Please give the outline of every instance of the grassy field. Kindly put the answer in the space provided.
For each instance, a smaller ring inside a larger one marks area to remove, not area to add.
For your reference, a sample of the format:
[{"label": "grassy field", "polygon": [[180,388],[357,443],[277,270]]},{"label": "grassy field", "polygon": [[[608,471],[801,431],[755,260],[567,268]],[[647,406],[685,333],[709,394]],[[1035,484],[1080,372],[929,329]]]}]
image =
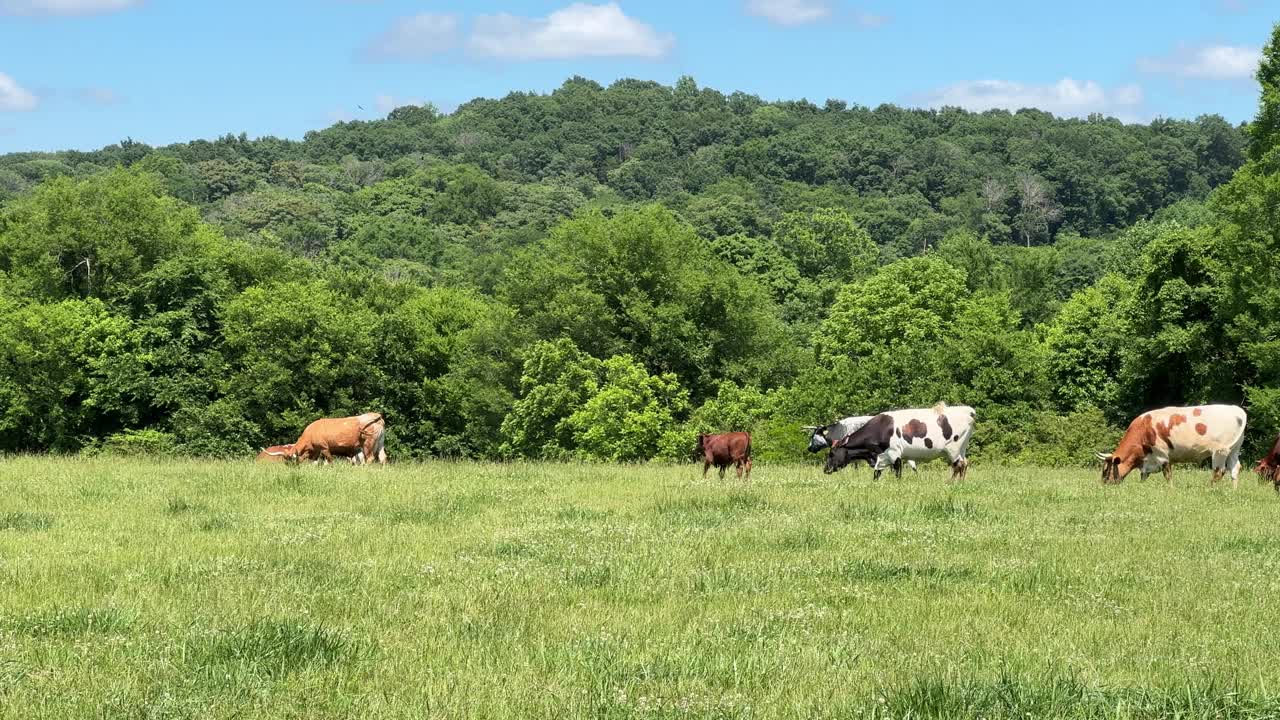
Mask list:
[{"label": "grassy field", "polygon": [[0,718],[237,718],[866,717],[1277,717],[1280,708],[1280,497],[1246,475],[1239,491],[1207,487],[1208,472],[1180,470],[1175,490],[1155,479],[1103,488],[1094,472],[973,467],[967,483],[947,487],[943,466],[873,483],[866,468],[826,478],[817,467],[758,466],[752,482],[703,480],[692,466],[493,465],[440,463],[382,468],[292,468],[216,463],[19,458],[0,462]]}]

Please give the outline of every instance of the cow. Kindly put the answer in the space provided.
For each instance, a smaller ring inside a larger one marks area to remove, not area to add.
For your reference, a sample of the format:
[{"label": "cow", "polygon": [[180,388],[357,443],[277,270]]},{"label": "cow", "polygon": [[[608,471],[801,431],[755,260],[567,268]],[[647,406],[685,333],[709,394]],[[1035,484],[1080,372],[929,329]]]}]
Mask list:
[{"label": "cow", "polygon": [[361,415],[342,418],[325,418],[317,420],[308,425],[290,450],[286,452],[285,458],[292,461],[306,461],[331,463],[334,456],[350,458],[354,464],[376,459],[385,464],[386,459],[382,438],[385,423],[380,413],[366,413]]},{"label": "cow", "polygon": [[[294,444],[289,442],[289,444],[266,447],[255,458],[258,463],[281,463],[290,461],[288,455]],[[364,452],[360,452],[349,458],[353,465],[360,465],[364,463]]]},{"label": "cow", "polygon": [[[825,426],[804,426],[803,429],[811,433],[808,449],[809,453],[816,453],[831,446],[865,424],[875,416],[868,415],[866,416],[853,416],[847,417]],[[916,464],[912,459],[906,462],[914,472],[919,472]],[[868,465],[873,467],[873,462],[868,458]]]},{"label": "cow", "polygon": [[288,444],[266,447],[256,455],[256,461],[260,463],[269,463],[284,462],[286,458],[293,448],[293,443]]},{"label": "cow", "polygon": [[1167,407],[1142,413],[1131,422],[1115,450],[1109,454],[1097,453],[1097,457],[1103,462],[1102,479],[1103,484],[1118,484],[1137,467],[1143,480],[1158,470],[1162,471],[1169,485],[1173,485],[1172,464],[1180,462],[1197,462],[1210,457],[1213,473],[1212,482],[1216,483],[1225,473],[1230,472],[1233,488],[1237,488],[1241,463],[1239,457],[1248,416],[1242,408],[1232,405],[1205,405],[1189,407]]},{"label": "cow", "polygon": [[945,456],[952,469],[951,481],[964,479],[968,469],[967,450],[971,438],[976,412],[969,406],[948,407],[942,402],[931,408],[900,410],[882,413],[871,418],[865,425],[834,444],[824,467],[824,472],[830,474],[857,460],[873,461],[873,479],[878,479],[885,468],[892,467],[896,476],[901,477],[901,460],[930,460]]},{"label": "cow", "polygon": [[728,465],[735,465],[737,477],[742,479],[745,467],[746,478],[749,479],[752,465],[751,456],[751,435],[746,432],[731,432],[718,434],[699,434],[695,452],[703,457],[704,464],[703,479],[712,465],[719,469],[719,477],[723,478]]},{"label": "cow", "polygon": [[1268,455],[1258,462],[1255,470],[1261,477],[1263,481],[1269,481],[1273,482],[1276,491],[1280,493],[1280,435],[1278,435],[1274,445]]}]

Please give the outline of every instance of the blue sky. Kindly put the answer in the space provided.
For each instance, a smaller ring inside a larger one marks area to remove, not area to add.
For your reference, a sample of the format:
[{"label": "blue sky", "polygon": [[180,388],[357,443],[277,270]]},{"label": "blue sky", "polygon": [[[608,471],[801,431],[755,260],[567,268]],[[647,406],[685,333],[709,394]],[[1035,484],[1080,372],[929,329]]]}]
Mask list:
[{"label": "blue sky", "polygon": [[606,84],[624,76],[672,83],[683,74],[723,91],[743,90],[769,99],[806,98],[820,104],[829,97],[870,106],[888,102],[911,106],[1038,107],[1066,116],[1100,112],[1133,121],[1217,113],[1236,123],[1252,117],[1258,97],[1251,71],[1274,22],[1280,21],[1280,0],[1078,1],[1069,3],[852,0],[618,0],[493,2],[478,0],[0,0],[0,151],[96,148],[129,137],[152,145],[239,132],[295,138],[343,119],[374,119],[395,105],[428,101],[447,111],[476,96],[497,97],[513,90],[548,92],[576,73]]}]

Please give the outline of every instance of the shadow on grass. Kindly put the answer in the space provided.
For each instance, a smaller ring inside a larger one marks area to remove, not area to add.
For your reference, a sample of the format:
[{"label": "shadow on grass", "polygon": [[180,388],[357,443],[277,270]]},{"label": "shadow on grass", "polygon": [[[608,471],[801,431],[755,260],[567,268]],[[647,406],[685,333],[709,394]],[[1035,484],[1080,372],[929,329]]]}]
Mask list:
[{"label": "shadow on grass", "polygon": [[274,678],[281,677],[301,669],[317,666],[329,666],[358,660],[364,654],[361,646],[337,631],[292,620],[260,620],[238,629],[188,641],[187,655],[197,667],[206,671],[219,672],[235,669],[249,674]]},{"label": "shadow on grass", "polygon": [[973,579],[975,572],[966,568],[951,567],[917,566],[882,562],[868,559],[859,559],[839,565],[833,573],[837,578],[854,582],[887,582],[899,580],[921,580],[931,583],[939,584],[956,581],[967,581]]},{"label": "shadow on grass", "polygon": [[904,685],[882,689],[879,693],[887,716],[924,718],[981,717],[990,719],[1039,717],[1090,718],[1273,718],[1280,712],[1280,698],[1212,679],[1202,683],[1170,688],[1130,688],[1087,685],[1074,678],[1051,676],[1032,678],[1003,675],[995,680],[933,676],[923,677]]},{"label": "shadow on grass", "polygon": [[51,515],[40,513],[30,513],[18,511],[0,513],[0,531],[11,530],[22,532],[27,532],[45,530],[51,528],[54,521]]},{"label": "shadow on grass", "polygon": [[473,492],[462,494],[437,496],[427,505],[415,506],[395,507],[366,511],[362,514],[392,525],[436,525],[465,519],[478,515],[487,508],[497,503],[497,496],[488,492]]},{"label": "shadow on grass", "polygon": [[134,624],[133,617],[113,608],[79,608],[73,609],[55,608],[41,612],[8,618],[0,622],[0,627],[14,634],[35,637],[77,636],[95,634],[118,634],[128,631]]}]

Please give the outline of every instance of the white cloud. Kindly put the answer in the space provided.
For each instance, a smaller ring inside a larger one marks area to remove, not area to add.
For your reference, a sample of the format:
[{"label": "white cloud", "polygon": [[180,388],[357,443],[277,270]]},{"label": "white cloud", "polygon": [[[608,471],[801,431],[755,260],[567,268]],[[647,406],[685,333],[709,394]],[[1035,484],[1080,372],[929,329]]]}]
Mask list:
[{"label": "white cloud", "polygon": [[523,18],[504,13],[477,17],[468,44],[469,51],[476,56],[493,58],[530,60],[541,59],[565,59],[583,57],[636,57],[656,59],[665,55],[674,44],[674,38],[669,34],[658,32],[651,26],[627,16],[615,1],[603,4],[575,3],[541,18]]},{"label": "white cloud", "polygon": [[367,44],[362,53],[366,59],[378,61],[421,61],[437,54],[449,51],[458,45],[460,33],[460,18],[454,14],[421,13],[413,16],[401,18],[394,22],[390,28],[374,38]]},{"label": "white cloud", "polygon": [[115,105],[123,103],[125,99],[115,91],[104,87],[87,87],[79,90],[77,94],[82,101],[90,104],[104,106]]},{"label": "white cloud", "polygon": [[891,20],[890,16],[871,13],[863,11],[859,11],[854,13],[853,17],[855,24],[862,28],[871,29],[877,28],[885,25]]},{"label": "white cloud", "polygon": [[0,0],[0,14],[31,16],[69,16],[99,14],[116,12],[142,5],[145,0]]},{"label": "white cloud", "polygon": [[426,102],[422,99],[398,97],[390,94],[377,94],[374,100],[374,107],[377,112],[384,115],[399,107],[408,106],[421,106]]},{"label": "white cloud", "polygon": [[829,17],[833,12],[829,0],[746,0],[745,7],[747,13],[780,25],[793,26],[815,22]]},{"label": "white cloud", "polygon": [[38,104],[38,99],[35,95],[18,84],[16,80],[0,71],[0,111],[27,111],[34,110]]},{"label": "white cloud", "polygon": [[1209,45],[1196,47],[1184,46],[1163,57],[1147,57],[1138,59],[1138,68],[1145,72],[1172,75],[1181,78],[1223,80],[1252,78],[1262,57],[1260,50],[1252,47],[1224,45]]},{"label": "white cloud", "polygon": [[1125,117],[1130,115],[1142,105],[1143,91],[1139,85],[1128,85],[1107,89],[1094,81],[1077,81],[1071,78],[1064,78],[1055,83],[1041,85],[1002,80],[965,81],[931,91],[918,98],[931,107],[955,106],[974,111],[1001,109],[1013,111],[1025,108],[1034,108],[1064,116],[1083,116],[1097,112]]}]

